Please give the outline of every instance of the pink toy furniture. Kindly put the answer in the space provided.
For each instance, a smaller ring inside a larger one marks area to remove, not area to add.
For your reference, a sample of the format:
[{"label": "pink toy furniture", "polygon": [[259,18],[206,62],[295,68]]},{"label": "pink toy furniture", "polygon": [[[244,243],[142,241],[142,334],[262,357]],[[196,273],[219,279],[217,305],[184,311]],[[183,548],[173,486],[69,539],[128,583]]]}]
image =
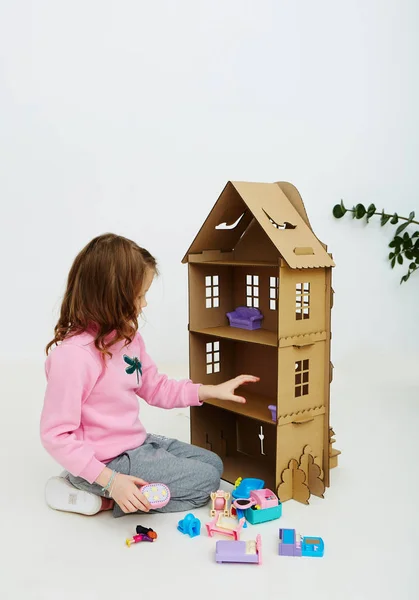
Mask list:
[{"label": "pink toy furniture", "polygon": [[212,492],[211,494],[212,508],[211,506],[210,516],[213,517],[219,513],[221,513],[226,517],[230,516],[229,499],[230,501],[230,493],[222,490],[217,490],[216,492]]},{"label": "pink toy furniture", "polygon": [[273,507],[278,506],[278,498],[271,490],[264,488],[266,489],[260,489],[251,491],[250,497],[254,505],[260,506],[261,509],[264,509]]},{"label": "pink toy furniture", "polygon": [[244,516],[237,524],[233,525],[228,525],[224,522],[223,524],[221,521],[221,515],[216,515],[213,520],[206,524],[207,531],[209,536],[212,537],[216,533],[230,537],[237,541],[239,540],[240,532],[242,529],[245,522]]},{"label": "pink toy furniture", "polygon": [[256,540],[242,541],[237,541],[233,542],[229,541],[217,541],[216,546],[216,562],[219,563],[227,562],[238,563],[249,563],[262,564],[261,544],[261,537],[258,533]]}]

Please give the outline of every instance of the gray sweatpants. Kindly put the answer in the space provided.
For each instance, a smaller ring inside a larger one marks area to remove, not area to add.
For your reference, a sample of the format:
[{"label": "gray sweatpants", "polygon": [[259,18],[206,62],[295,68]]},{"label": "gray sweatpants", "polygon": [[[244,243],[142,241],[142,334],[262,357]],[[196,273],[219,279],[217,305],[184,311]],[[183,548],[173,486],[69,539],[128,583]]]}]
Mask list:
[{"label": "gray sweatpants", "polygon": [[[149,433],[142,446],[124,453],[107,464],[109,468],[121,473],[138,477],[148,482],[164,483],[168,486],[171,494],[170,502],[164,507],[151,512],[176,512],[192,510],[205,505],[209,501],[210,493],[219,489],[220,481],[223,470],[223,464],[220,458],[215,453],[174,439]],[[69,475],[70,482],[79,489],[85,490],[100,496],[106,496],[98,484],[91,484],[82,478]],[[115,502],[112,516],[117,517],[126,515]]]}]

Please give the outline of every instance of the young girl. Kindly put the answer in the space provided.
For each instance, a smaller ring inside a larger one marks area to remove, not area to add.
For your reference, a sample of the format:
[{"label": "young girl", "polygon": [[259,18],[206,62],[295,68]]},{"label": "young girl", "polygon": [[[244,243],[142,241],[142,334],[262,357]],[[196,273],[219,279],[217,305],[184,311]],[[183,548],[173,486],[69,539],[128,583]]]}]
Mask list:
[{"label": "young girl", "polygon": [[156,366],[148,354],[138,328],[137,318],[147,305],[146,295],[157,272],[156,262],[149,252],[126,238],[111,233],[94,238],[78,255],[71,268],[54,338],[47,346],[46,374],[47,384],[40,428],[43,446],[66,471],[59,477],[52,477],[46,484],[46,502],[53,509],[92,515],[111,508],[115,517],[129,513],[150,511],[150,505],[138,486],[150,482],[159,482],[168,485],[171,495],[170,502],[159,511],[188,511],[207,504],[211,492],[218,489],[223,469],[221,458],[210,451],[169,438],[147,433],[138,416],[139,411],[138,396],[151,405],[167,409],[201,405],[206,399],[215,398],[224,401],[245,402],[244,398],[233,394],[236,388],[247,383],[259,381],[256,377],[244,375],[215,386],[197,384],[189,380],[176,381],[158,373]]}]

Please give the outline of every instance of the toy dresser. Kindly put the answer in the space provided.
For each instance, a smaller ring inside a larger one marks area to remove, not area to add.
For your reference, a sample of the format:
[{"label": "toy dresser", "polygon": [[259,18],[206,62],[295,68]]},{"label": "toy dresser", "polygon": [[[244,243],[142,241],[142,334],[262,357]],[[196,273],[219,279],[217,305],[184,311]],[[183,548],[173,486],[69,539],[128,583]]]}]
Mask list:
[{"label": "toy dresser", "polygon": [[251,491],[250,496],[251,501],[254,503],[253,506],[245,510],[245,516],[248,522],[252,524],[257,524],[276,519],[281,517],[282,513],[282,505],[275,494],[270,490],[265,488]]}]

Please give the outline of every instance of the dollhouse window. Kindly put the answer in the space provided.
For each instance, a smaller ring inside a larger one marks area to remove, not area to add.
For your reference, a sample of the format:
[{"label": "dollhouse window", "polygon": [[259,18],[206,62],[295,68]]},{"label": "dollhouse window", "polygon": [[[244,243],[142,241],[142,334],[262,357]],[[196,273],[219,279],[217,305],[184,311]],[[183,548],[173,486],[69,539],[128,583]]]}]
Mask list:
[{"label": "dollhouse window", "polygon": [[295,362],[295,397],[300,397],[309,394],[309,359],[304,360]]},{"label": "dollhouse window", "polygon": [[219,308],[219,276],[205,276],[206,302],[206,308]]},{"label": "dollhouse window", "polygon": [[210,342],[206,344],[206,371],[207,375],[220,372],[220,344],[217,340],[217,342]]},{"label": "dollhouse window", "polygon": [[270,277],[270,294],[269,296],[270,310],[277,310],[278,304],[278,294],[279,278],[277,277]]},{"label": "dollhouse window", "polygon": [[310,316],[310,283],[296,283],[296,320],[308,319]]},{"label": "dollhouse window", "polygon": [[246,303],[247,307],[252,307],[259,308],[259,276],[255,275],[247,275],[246,280]]}]

